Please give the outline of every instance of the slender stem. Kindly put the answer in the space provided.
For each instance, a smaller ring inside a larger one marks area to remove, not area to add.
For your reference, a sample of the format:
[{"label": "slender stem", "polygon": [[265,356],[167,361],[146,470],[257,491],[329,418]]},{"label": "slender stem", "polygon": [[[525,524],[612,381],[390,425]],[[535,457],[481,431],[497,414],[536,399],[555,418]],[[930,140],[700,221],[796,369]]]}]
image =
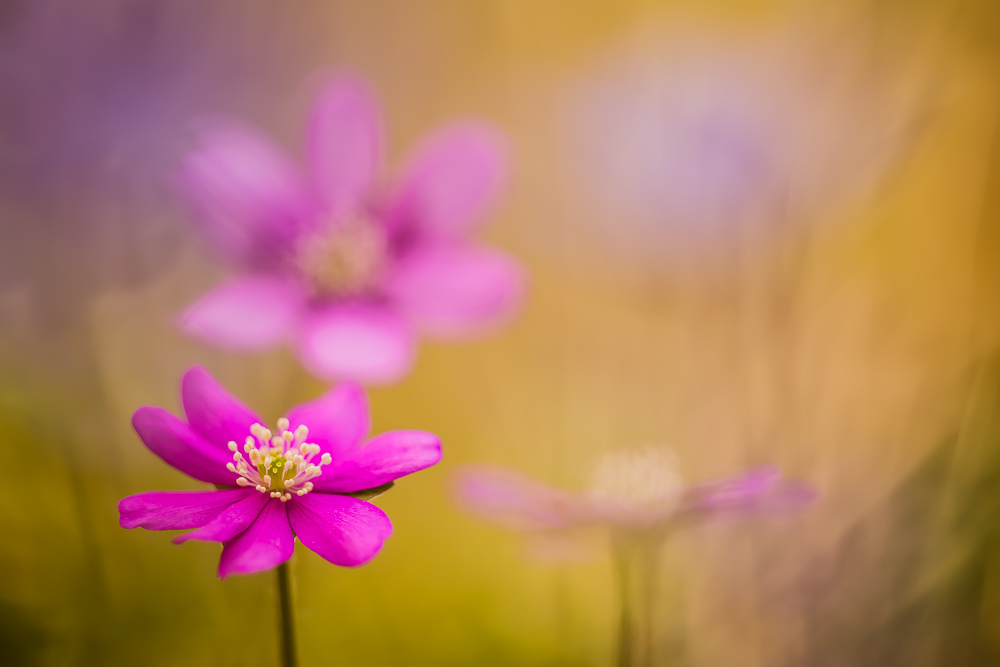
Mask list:
[{"label": "slender stem", "polygon": [[633,588],[631,554],[629,548],[619,545],[615,550],[615,557],[618,573],[618,579],[620,595],[620,614],[618,626],[617,667],[633,667],[634,661],[634,643],[633,639],[634,631],[632,615],[632,592]]},{"label": "slender stem", "polygon": [[621,607],[618,632],[617,667],[649,667],[654,664],[654,622],[657,581],[657,558],[660,546],[659,541],[647,538],[621,540],[615,547],[614,553],[618,574]]},{"label": "slender stem", "polygon": [[652,610],[654,595],[652,588],[652,556],[650,544],[643,544],[636,548],[635,560],[635,568],[636,602],[637,606],[635,615],[636,637],[636,664],[643,666],[652,665],[652,647],[653,643],[652,634]]},{"label": "slender stem", "polygon": [[281,642],[280,646],[282,667],[298,667],[294,629],[294,616],[291,585],[291,580],[288,561],[276,567],[281,635]]}]

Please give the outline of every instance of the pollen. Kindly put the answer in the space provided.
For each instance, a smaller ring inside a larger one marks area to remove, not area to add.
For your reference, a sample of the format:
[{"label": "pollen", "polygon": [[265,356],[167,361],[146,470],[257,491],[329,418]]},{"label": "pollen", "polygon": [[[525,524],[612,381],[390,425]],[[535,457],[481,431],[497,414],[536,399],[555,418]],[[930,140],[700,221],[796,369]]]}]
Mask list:
[{"label": "pollen", "polygon": [[296,263],[299,269],[305,276],[316,294],[322,296],[356,296],[370,290],[383,270],[387,255],[387,240],[384,230],[375,222],[364,217],[350,219],[331,227],[327,232],[305,237],[297,250]]},{"label": "pollen", "polygon": [[277,421],[278,433],[273,433],[261,424],[255,423],[250,428],[251,435],[246,438],[242,452],[235,441],[230,441],[227,446],[233,454],[233,461],[226,463],[227,470],[237,475],[236,484],[241,487],[253,487],[258,491],[286,503],[293,495],[302,496],[312,491],[315,486],[311,480],[322,473],[322,466],[330,464],[332,460],[330,453],[323,453],[316,464],[312,461],[321,451],[320,445],[306,442],[308,428],[303,424],[290,431],[289,419],[283,417]]},{"label": "pollen", "polygon": [[682,479],[679,473],[676,455],[672,451],[661,448],[648,448],[638,450],[614,452],[607,455],[599,461],[592,479],[591,494],[604,502],[636,508],[674,500],[682,488]]}]

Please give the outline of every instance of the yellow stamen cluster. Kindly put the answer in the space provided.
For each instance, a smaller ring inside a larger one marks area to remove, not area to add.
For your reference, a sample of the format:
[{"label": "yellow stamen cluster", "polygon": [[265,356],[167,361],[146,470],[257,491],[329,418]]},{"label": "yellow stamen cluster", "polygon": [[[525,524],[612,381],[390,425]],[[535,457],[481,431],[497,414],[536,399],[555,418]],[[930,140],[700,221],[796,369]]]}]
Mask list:
[{"label": "yellow stamen cluster", "polygon": [[364,218],[346,220],[324,233],[306,237],[297,252],[296,263],[318,294],[329,296],[349,296],[361,294],[372,287],[384,267],[387,245],[385,233],[378,225]]},{"label": "yellow stamen cluster", "polygon": [[311,479],[320,475],[322,466],[331,463],[331,456],[328,452],[321,455],[319,463],[312,463],[313,458],[322,451],[318,444],[307,443],[308,429],[305,425],[299,425],[292,431],[287,417],[277,421],[278,433],[274,434],[261,424],[255,423],[250,428],[251,435],[247,437],[241,454],[236,441],[229,441],[228,446],[233,453],[233,462],[227,463],[227,469],[237,475],[236,484],[242,487],[253,486],[262,493],[270,493],[271,497],[285,502],[292,497],[292,492],[301,497],[313,490],[314,485]]}]

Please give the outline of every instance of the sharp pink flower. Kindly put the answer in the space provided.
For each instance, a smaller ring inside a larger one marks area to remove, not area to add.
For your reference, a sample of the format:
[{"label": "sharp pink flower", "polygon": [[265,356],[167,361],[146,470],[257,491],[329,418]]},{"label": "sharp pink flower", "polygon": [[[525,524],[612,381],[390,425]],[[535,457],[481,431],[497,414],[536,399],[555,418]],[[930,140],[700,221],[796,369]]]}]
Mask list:
[{"label": "sharp pink flower", "polygon": [[441,460],[441,441],[431,433],[412,430],[390,431],[365,441],[371,424],[365,392],[355,384],[343,383],[315,400],[293,407],[271,432],[261,419],[217,382],[205,369],[193,366],[182,380],[182,400],[186,421],[159,407],[145,406],[133,413],[133,426],[147,447],[171,466],[200,481],[218,486],[218,490],[144,493],[123,498],[118,505],[121,527],[157,530],[194,530],[174,539],[177,544],[191,539],[222,542],[224,546],[218,570],[219,577],[271,569],[292,557],[295,538],[328,561],[341,566],[360,566],[375,556],[392,532],[391,520],[378,507],[365,501],[401,477],[428,467]]},{"label": "sharp pink flower", "polygon": [[183,162],[178,179],[196,207],[203,233],[221,257],[242,274],[203,296],[182,314],[178,324],[185,333],[222,346],[253,351],[289,342],[305,368],[322,379],[385,383],[400,379],[414,364],[416,332],[449,339],[479,333],[505,320],[521,302],[524,281],[520,266],[506,254],[478,243],[471,238],[503,188],[507,171],[502,133],[481,121],[453,122],[433,132],[420,144],[399,175],[388,183],[380,181],[384,138],[379,107],[365,83],[347,75],[331,79],[318,95],[308,127],[305,173],[265,136],[238,121],[218,119],[201,127],[198,146]]},{"label": "sharp pink flower", "polygon": [[691,486],[683,485],[670,458],[660,449],[610,454],[597,467],[591,489],[584,492],[571,492],[551,487],[512,471],[488,466],[468,466],[457,474],[457,498],[466,509],[482,517],[509,527],[533,533],[559,533],[579,528],[602,526],[621,533],[654,535],[684,522],[704,520],[725,515],[778,512],[795,510],[815,500],[815,491],[802,483],[784,480],[776,467],[765,466],[749,470],[729,478]]}]

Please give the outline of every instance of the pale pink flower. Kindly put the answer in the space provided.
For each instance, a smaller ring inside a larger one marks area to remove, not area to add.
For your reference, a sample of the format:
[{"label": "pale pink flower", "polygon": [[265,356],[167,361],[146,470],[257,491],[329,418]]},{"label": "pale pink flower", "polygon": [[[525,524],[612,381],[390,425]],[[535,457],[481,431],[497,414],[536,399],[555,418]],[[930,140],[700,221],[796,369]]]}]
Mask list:
[{"label": "pale pink flower", "polygon": [[474,514],[508,527],[541,536],[562,534],[582,528],[601,527],[620,535],[656,537],[685,524],[726,516],[793,511],[813,501],[816,492],[805,484],[783,479],[779,469],[773,466],[761,466],[727,478],[694,485],[684,485],[671,458],[662,450],[648,449],[611,453],[598,463],[589,490],[576,492],[554,488],[513,471],[495,467],[469,465],[457,473],[457,497],[462,506]]},{"label": "pale pink flower", "polygon": [[184,375],[181,392],[186,421],[159,407],[143,406],[133,414],[133,426],[146,446],[169,465],[197,480],[216,486],[214,490],[140,493],[119,501],[120,526],[156,530],[193,530],[174,539],[175,544],[192,539],[223,543],[218,576],[253,573],[275,567],[291,558],[295,539],[330,562],[342,566],[360,566],[375,556],[392,532],[392,523],[381,509],[366,501],[401,477],[434,465],[441,459],[441,443],[434,434],[413,430],[390,431],[368,439],[370,417],[365,393],[357,384],[343,383],[315,400],[291,408],[271,432],[254,412],[221,386],[203,367],[193,367]]},{"label": "pale pink flower", "polygon": [[476,242],[472,237],[502,190],[506,171],[503,135],[491,126],[477,121],[451,122],[425,136],[395,179],[382,181],[383,129],[379,106],[364,82],[349,75],[330,79],[317,96],[307,128],[305,173],[263,134],[235,120],[213,120],[198,132],[199,147],[185,158],[178,177],[196,207],[202,230],[216,252],[241,274],[204,295],[181,315],[178,326],[188,334],[231,349],[257,350],[290,343],[305,369],[325,380],[351,379],[368,383],[392,383],[406,374],[414,363],[417,332],[448,339],[477,334],[500,323],[518,307],[524,289],[521,267],[504,253]]}]

